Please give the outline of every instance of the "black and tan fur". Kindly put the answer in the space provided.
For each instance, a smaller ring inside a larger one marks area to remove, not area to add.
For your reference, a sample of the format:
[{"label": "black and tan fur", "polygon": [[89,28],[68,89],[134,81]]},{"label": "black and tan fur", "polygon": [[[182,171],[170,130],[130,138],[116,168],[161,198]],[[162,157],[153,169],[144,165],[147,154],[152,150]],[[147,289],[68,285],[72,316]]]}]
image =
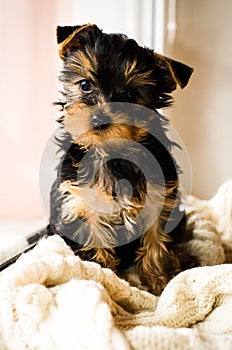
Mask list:
[{"label": "black and tan fur", "polygon": [[[64,114],[59,121],[63,132],[62,137],[58,140],[61,152],[61,159],[57,171],[57,177],[51,192],[51,204],[50,233],[58,233],[69,243],[76,253],[84,259],[95,261],[120,273],[129,266],[134,265],[143,284],[153,293],[159,294],[171,278],[188,266],[190,259],[185,253],[185,213],[179,209],[180,203],[178,167],[171,152],[174,145],[166,135],[167,120],[156,111],[170,105],[172,101],[170,94],[178,85],[182,88],[186,86],[193,70],[185,65],[156,53],[149,49],[141,47],[134,41],[121,34],[105,34],[95,25],[79,26],[57,28],[57,39],[59,46],[59,54],[64,63],[60,78],[64,88],[63,94],[64,100],[60,103]],[[163,177],[150,166],[145,150],[155,158],[162,172]],[[93,194],[93,207],[86,202],[85,197]],[[156,220],[152,221],[152,214],[158,212]],[[138,166],[143,158],[142,169]]]}]

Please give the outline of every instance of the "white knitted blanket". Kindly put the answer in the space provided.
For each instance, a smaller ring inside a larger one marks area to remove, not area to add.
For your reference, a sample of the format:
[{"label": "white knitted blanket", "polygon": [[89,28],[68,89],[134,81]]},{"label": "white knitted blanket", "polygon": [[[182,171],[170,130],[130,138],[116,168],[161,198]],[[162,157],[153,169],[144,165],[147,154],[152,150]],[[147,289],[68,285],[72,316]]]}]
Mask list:
[{"label": "white knitted blanket", "polygon": [[131,285],[118,277],[110,269],[104,269],[95,263],[81,261],[79,257],[75,256],[61,238],[57,236],[42,239],[32,251],[22,255],[16,263],[5,270],[1,279],[0,290],[0,349],[54,350],[89,349],[109,350],[184,349],[211,350],[218,349],[223,350],[232,349],[232,264],[224,264],[225,258],[229,259],[232,251],[230,240],[232,236],[232,181],[223,184],[216,196],[210,201],[201,201],[191,197],[191,205],[188,209],[188,229],[193,232],[193,239],[189,245],[189,250],[200,258],[201,267],[184,271],[171,280],[160,297],[154,296]]}]

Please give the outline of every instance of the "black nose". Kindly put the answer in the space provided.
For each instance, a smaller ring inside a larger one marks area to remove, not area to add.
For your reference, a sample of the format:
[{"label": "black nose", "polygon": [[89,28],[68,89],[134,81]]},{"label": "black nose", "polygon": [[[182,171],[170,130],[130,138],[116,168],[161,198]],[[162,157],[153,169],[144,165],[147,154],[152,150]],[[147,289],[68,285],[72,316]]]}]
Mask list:
[{"label": "black nose", "polygon": [[110,118],[109,116],[104,114],[105,113],[97,113],[92,116],[91,125],[94,129],[102,130],[108,127],[110,123]]}]

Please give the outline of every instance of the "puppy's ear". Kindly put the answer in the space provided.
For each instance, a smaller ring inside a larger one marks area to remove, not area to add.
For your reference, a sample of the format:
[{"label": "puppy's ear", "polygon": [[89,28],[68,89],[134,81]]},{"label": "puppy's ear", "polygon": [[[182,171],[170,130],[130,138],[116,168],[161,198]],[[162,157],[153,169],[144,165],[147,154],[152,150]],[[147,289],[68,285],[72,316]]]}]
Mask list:
[{"label": "puppy's ear", "polygon": [[168,62],[170,66],[170,70],[176,82],[182,89],[187,85],[190,78],[193,72],[193,68],[190,67],[180,62],[176,61],[172,59],[167,58]]},{"label": "puppy's ear", "polygon": [[57,26],[56,31],[57,43],[59,44],[64,41],[67,37],[73,33],[76,29],[81,28],[81,26]]},{"label": "puppy's ear", "polygon": [[96,25],[92,24],[89,24],[81,26],[67,26],[63,27],[57,26],[57,41],[59,45],[59,54],[62,59],[65,59],[68,55],[74,51],[79,50],[83,50],[86,45],[94,45],[96,39],[102,32]]},{"label": "puppy's ear", "polygon": [[178,84],[182,89],[187,85],[190,78],[193,72],[193,68],[190,67],[182,63],[156,53],[154,53],[155,62],[155,66],[158,71],[157,76],[158,86],[162,87],[162,91],[169,93],[176,89]]}]

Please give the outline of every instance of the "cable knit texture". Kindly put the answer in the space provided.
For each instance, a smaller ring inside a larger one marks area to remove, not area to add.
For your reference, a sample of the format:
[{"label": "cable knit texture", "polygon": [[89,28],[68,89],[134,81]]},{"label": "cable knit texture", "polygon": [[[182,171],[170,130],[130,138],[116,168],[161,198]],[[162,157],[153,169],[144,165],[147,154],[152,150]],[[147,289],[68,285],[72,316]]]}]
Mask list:
[{"label": "cable knit texture", "polygon": [[148,349],[195,350],[226,350],[232,349],[232,265],[228,260],[232,255],[232,180],[222,186],[211,201],[202,201],[193,197],[189,198],[190,203],[187,209],[187,229],[192,232],[193,238],[188,245],[188,251],[199,259],[201,267],[184,271],[171,280],[164,290],[161,296],[157,297],[131,285],[127,282],[117,277],[111,270],[102,268],[96,263],[83,261],[75,255],[59,236],[54,236],[41,240],[33,250],[21,256],[16,263],[5,270],[1,278],[0,291],[0,349],[21,350],[27,349],[46,350],[88,349],[111,350],[144,350]]}]

